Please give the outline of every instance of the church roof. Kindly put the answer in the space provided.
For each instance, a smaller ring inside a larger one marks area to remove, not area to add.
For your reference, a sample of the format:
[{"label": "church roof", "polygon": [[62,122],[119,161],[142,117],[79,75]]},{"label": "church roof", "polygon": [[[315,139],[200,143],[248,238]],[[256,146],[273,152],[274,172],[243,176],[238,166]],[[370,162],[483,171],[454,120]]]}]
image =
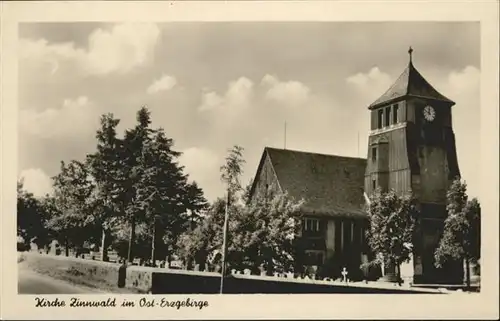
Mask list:
[{"label": "church roof", "polygon": [[379,98],[369,106],[369,110],[387,103],[406,97],[417,97],[434,100],[450,103],[450,104],[454,105],[455,103],[437,91],[420,73],[413,65],[411,57],[412,49],[410,47],[410,60],[407,67],[392,86]]},{"label": "church roof", "polygon": [[363,193],[366,159],[322,154],[266,147],[257,172],[256,179],[259,175],[264,159],[268,156],[272,165],[282,192],[286,192],[297,200],[304,199],[304,204],[301,212],[311,215],[320,216],[332,216],[365,217],[367,213],[363,210],[364,198]]}]

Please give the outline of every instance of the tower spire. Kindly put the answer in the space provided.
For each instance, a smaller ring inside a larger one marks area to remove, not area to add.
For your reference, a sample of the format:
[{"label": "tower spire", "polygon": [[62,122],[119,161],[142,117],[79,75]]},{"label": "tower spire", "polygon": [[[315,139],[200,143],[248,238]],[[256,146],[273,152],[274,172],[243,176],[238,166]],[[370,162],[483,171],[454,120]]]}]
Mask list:
[{"label": "tower spire", "polygon": [[410,57],[409,62],[412,63],[412,56],[413,50],[411,46],[410,46],[408,51],[409,57],[409,59]]}]

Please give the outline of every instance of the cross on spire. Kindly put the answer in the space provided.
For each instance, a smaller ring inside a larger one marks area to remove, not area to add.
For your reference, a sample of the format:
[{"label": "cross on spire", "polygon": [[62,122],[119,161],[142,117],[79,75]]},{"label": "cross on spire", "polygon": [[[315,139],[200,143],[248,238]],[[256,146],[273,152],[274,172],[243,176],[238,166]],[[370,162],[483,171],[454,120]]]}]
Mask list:
[{"label": "cross on spire", "polygon": [[412,62],[412,56],[413,50],[411,46],[410,46],[408,51],[410,58],[410,62]]}]

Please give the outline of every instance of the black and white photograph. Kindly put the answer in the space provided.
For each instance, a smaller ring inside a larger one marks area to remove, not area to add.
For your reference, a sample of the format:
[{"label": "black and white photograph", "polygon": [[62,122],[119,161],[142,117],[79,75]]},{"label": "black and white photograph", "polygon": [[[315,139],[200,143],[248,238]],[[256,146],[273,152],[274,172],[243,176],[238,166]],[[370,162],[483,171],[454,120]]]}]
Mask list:
[{"label": "black and white photograph", "polygon": [[[17,169],[2,167],[16,176],[17,295],[36,296],[36,306],[58,306],[56,295],[71,295],[78,307],[104,307],[112,301],[79,302],[78,295],[133,295],[146,298],[171,295],[242,294],[393,294],[410,294],[458,297],[481,295],[485,216],[498,215],[482,210],[486,199],[481,172],[484,149],[480,123],[484,115],[481,83],[483,70],[481,24],[476,21],[110,21],[28,21],[17,23]],[[184,305],[209,304],[193,299]],[[159,306],[141,298],[141,305]]]}]

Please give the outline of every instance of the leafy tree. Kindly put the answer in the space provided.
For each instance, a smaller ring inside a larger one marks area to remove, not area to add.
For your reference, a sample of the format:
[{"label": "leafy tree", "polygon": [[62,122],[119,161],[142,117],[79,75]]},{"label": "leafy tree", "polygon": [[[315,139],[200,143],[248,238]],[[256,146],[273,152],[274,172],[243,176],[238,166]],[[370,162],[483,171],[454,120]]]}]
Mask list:
[{"label": "leafy tree", "polygon": [[[267,195],[258,195],[248,206],[242,207],[231,225],[232,246],[230,248],[230,254],[233,258],[232,265],[238,265],[243,268],[248,267],[255,273],[263,263],[268,275],[272,275],[276,265],[286,270],[293,266],[295,258],[295,239],[300,219],[299,211],[302,201],[297,202],[285,193],[271,192]],[[234,260],[240,259],[241,263]]]},{"label": "leafy tree", "polygon": [[178,251],[179,254],[183,260],[189,262],[193,260],[198,263],[201,271],[205,270],[208,258],[212,252],[222,248],[222,234],[223,229],[226,204],[226,200],[219,198],[208,208],[206,215],[196,227],[187,231],[180,236],[177,243]]},{"label": "leafy tree", "polygon": [[243,147],[236,145],[229,150],[228,149],[228,154],[225,159],[225,164],[220,167],[221,179],[227,186],[228,195],[229,202],[231,203],[237,200],[239,195],[238,194],[241,190],[241,182],[240,180],[243,173],[243,165],[245,164],[245,160],[243,158]]},{"label": "leafy tree", "polygon": [[396,269],[398,283],[401,283],[401,271],[400,267],[402,263],[409,261],[412,248],[414,232],[418,211],[416,201],[410,192],[400,197],[393,189],[387,193],[382,193],[378,190],[373,193],[368,210],[370,226],[367,232],[367,237],[368,243],[371,249],[376,255],[372,262],[368,265],[379,265],[384,264],[389,267],[395,267]]},{"label": "leafy tree", "polygon": [[444,263],[450,260],[465,260],[466,266],[466,277],[467,287],[470,288],[470,264],[478,261],[480,257],[480,232],[481,210],[480,205],[477,199],[468,200],[466,183],[459,179],[455,179],[447,193],[447,207],[448,215],[445,221],[444,230],[438,246],[435,251],[435,263],[436,267],[442,267]]},{"label": "leafy tree", "polygon": [[228,229],[230,209],[238,198],[241,188],[240,177],[243,172],[243,165],[245,161],[243,158],[243,147],[235,145],[227,152],[229,152],[225,160],[225,164],[220,167],[221,179],[227,186],[227,195],[225,216],[223,229],[222,268],[222,274],[227,273],[226,265],[228,260],[228,241],[229,233]]},{"label": "leafy tree", "polygon": [[247,204],[250,202],[251,194],[251,190],[253,183],[253,177],[249,182],[244,189],[242,197],[243,204]]},{"label": "leafy tree", "polygon": [[50,217],[48,224],[49,228],[58,234],[58,239],[65,244],[65,251],[67,257],[69,254],[69,248],[73,246],[81,248],[85,242],[95,229],[93,225],[94,221],[92,213],[93,209],[92,198],[95,186],[89,175],[88,168],[82,163],[74,160],[67,164],[61,161],[61,172],[53,178],[54,184],[54,204],[57,209],[57,215]]},{"label": "leafy tree", "polygon": [[17,234],[23,238],[25,245],[29,245],[32,240],[39,246],[42,246],[46,244],[48,235],[48,231],[45,227],[47,216],[47,212],[42,201],[36,198],[33,194],[26,191],[23,187],[23,180],[21,179],[17,184]]}]

